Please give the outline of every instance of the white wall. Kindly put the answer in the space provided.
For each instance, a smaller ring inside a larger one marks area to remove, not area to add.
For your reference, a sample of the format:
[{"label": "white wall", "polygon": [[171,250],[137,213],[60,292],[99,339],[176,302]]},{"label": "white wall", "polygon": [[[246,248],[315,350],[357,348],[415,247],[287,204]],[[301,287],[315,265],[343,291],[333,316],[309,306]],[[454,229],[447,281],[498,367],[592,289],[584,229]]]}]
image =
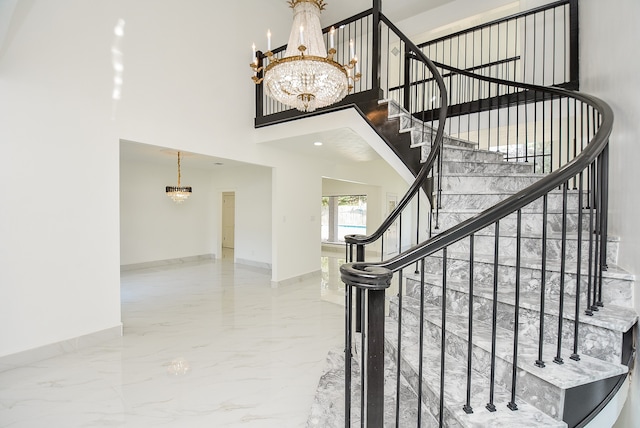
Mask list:
[{"label": "white wall", "polygon": [[[635,275],[640,275],[640,231],[637,224],[637,214],[640,210],[640,200],[634,187],[640,180],[640,170],[637,165],[640,160],[640,129],[637,124],[640,117],[640,58],[629,49],[640,41],[640,30],[636,22],[640,14],[640,3],[636,0],[620,0],[614,3],[608,3],[595,0],[582,0],[579,5],[580,31],[581,90],[600,97],[612,106],[615,116],[614,129],[610,142],[610,201],[609,234],[620,236],[619,265]],[[620,428],[636,426],[640,420],[640,381],[637,374],[640,361],[636,360],[636,371],[633,375],[628,401],[616,426]],[[640,312],[640,292],[635,288],[635,309]]]},{"label": "white wall", "polygon": [[214,247],[214,228],[211,172],[187,167],[188,163],[182,162],[182,186],[192,186],[193,192],[189,199],[181,204],[177,204],[166,196],[165,189],[166,185],[176,185],[177,180],[175,167],[139,162],[120,162],[120,264],[124,265],[210,254],[220,254]]},{"label": "white wall", "polygon": [[[104,11],[104,5],[79,1],[64,3],[75,7],[72,14],[59,2],[40,1],[34,3],[23,20],[6,35],[11,44],[0,59],[0,147],[5,162],[0,170],[0,181],[5,184],[0,220],[0,356],[120,326],[119,262],[118,137],[110,118],[110,92],[109,45],[115,19]],[[20,2],[15,9],[28,8],[32,2]]]}]

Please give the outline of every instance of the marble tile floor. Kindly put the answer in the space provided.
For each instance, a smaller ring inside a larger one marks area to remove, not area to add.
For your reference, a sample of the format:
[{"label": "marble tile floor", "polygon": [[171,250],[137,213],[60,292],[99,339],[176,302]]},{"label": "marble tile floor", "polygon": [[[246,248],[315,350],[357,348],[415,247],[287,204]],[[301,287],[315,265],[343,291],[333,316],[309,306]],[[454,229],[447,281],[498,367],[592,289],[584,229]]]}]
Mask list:
[{"label": "marble tile floor", "polygon": [[[301,427],[306,423],[319,379],[324,367],[328,351],[343,344],[343,308],[320,297],[339,293],[340,286],[332,281],[339,273],[333,272],[293,285],[276,288],[270,287],[270,275],[267,271],[235,264],[227,253],[223,259],[126,272],[121,276],[123,337],[78,351],[0,373],[0,427]],[[325,268],[340,266],[331,255],[325,262]]]}]

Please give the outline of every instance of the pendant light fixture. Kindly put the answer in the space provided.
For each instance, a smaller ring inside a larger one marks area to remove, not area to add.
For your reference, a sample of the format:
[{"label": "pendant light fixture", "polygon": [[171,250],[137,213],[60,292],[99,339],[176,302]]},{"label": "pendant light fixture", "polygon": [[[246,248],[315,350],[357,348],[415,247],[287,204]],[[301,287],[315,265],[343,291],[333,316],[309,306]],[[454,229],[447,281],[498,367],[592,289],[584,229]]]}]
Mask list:
[{"label": "pendant light fixture", "polygon": [[188,186],[181,186],[181,154],[178,150],[177,155],[177,161],[178,177],[177,186],[166,186],[166,194],[175,202],[179,204],[183,202],[188,199],[192,192],[192,187]]}]

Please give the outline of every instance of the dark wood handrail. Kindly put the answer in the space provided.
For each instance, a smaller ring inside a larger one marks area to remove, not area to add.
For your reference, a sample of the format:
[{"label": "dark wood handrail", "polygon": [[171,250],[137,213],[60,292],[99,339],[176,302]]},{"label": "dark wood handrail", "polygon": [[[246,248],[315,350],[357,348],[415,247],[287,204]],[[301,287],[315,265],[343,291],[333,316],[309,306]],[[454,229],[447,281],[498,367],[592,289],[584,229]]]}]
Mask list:
[{"label": "dark wood handrail", "polygon": [[346,235],[345,240],[346,244],[365,245],[374,242],[380,238],[391,226],[397,219],[422,187],[426,180],[441,152],[444,135],[444,131],[447,115],[448,103],[448,99],[446,87],[444,80],[438,71],[436,65],[427,57],[385,16],[381,13],[380,18],[405,44],[409,51],[413,52],[415,59],[424,63],[432,73],[440,91],[440,103],[438,128],[432,145],[432,149],[426,161],[423,165],[409,189],[398,204],[377,229],[371,235]]}]

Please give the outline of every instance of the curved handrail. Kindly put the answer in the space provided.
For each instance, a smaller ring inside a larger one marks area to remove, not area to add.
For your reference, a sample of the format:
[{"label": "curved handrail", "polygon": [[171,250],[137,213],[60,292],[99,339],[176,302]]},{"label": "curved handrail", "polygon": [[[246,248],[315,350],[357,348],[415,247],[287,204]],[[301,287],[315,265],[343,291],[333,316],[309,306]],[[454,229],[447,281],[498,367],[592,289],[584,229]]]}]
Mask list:
[{"label": "curved handrail", "polygon": [[414,181],[399,203],[376,230],[371,235],[345,235],[345,241],[348,244],[365,245],[376,241],[386,232],[397,219],[415,195],[421,188],[432,169],[436,160],[441,153],[448,107],[448,99],[446,86],[444,80],[438,71],[435,63],[425,56],[417,46],[413,43],[387,18],[382,14],[380,14],[380,20],[386,24],[405,44],[413,54],[413,58],[425,63],[432,73],[440,91],[440,106],[438,122],[438,127],[429,156],[421,168]]},{"label": "curved handrail", "polygon": [[565,165],[512,196],[473,217],[422,243],[386,261],[378,262],[359,262],[356,266],[379,266],[395,271],[418,261],[482,229],[515,212],[571,179],[593,162],[606,146],[613,127],[613,111],[608,104],[596,97],[589,95],[552,87],[546,87],[481,76],[441,64],[437,66],[471,77],[492,83],[509,85],[528,90],[551,93],[558,95],[577,99],[590,105],[601,113],[602,121],[595,135],[582,152]]}]

